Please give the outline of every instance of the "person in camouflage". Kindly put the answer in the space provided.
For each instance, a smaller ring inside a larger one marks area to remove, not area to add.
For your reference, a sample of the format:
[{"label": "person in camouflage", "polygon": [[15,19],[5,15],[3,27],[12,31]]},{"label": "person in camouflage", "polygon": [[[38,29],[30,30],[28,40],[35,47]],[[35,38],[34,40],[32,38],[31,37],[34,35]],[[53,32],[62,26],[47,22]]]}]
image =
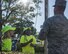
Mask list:
[{"label": "person in camouflage", "polygon": [[48,54],[68,54],[68,20],[65,16],[64,13],[66,6],[66,1],[64,0],[56,0],[54,7],[54,16],[51,17],[46,20],[43,24],[43,26],[39,34],[39,39],[42,40],[46,40],[47,38],[48,44],[47,46],[48,50]]}]

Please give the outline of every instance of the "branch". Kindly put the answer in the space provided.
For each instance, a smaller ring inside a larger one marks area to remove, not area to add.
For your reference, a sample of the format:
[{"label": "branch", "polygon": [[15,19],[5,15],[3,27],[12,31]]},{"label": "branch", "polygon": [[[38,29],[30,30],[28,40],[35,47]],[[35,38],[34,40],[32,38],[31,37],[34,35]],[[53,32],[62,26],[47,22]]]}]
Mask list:
[{"label": "branch", "polygon": [[6,22],[9,17],[12,13],[13,12],[16,10],[12,10],[6,18],[3,23]]}]

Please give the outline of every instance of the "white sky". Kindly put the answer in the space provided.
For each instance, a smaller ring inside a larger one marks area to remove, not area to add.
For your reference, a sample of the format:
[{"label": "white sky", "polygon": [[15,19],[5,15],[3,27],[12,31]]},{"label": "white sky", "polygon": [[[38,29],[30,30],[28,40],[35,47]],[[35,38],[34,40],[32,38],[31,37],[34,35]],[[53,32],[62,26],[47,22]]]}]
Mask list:
[{"label": "white sky", "polygon": [[[44,5],[45,7],[44,2],[44,0],[42,0],[43,2],[44,3],[40,4],[41,10],[40,9],[41,15],[42,16],[38,16],[33,20],[35,24],[34,23],[34,27],[38,30],[36,31],[39,32],[41,28],[40,27],[43,23],[45,18],[45,14],[44,16],[45,10],[44,12],[45,8]],[[36,22],[36,20],[37,20],[37,21]]]}]

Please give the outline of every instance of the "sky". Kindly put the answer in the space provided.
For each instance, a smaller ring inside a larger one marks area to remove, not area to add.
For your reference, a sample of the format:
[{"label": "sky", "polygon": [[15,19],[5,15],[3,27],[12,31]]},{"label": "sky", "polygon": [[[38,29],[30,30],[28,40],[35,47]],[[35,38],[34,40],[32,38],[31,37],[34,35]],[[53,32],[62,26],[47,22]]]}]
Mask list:
[{"label": "sky", "polygon": [[[35,24],[34,24],[34,26],[37,29],[37,32],[39,32],[41,28],[40,27],[43,23],[44,22],[44,18],[45,18],[45,2],[44,2],[45,0],[42,0],[43,2],[42,4],[40,4],[41,10],[40,9],[42,16],[37,16],[37,19],[36,18],[33,20]],[[48,4],[49,6],[48,6],[48,17],[50,17],[54,15],[53,10],[55,8],[53,6],[55,4],[55,0],[48,0],[48,2],[49,4]],[[65,10],[65,12],[64,12],[65,16],[68,18],[68,0],[66,0],[67,1],[67,5]],[[37,21],[36,21],[37,20]]]},{"label": "sky", "polygon": [[37,17],[33,19],[34,24],[35,22],[34,26],[37,30],[37,32],[39,32],[41,28],[40,29],[41,24],[42,26],[45,18],[45,13],[44,15],[45,11],[44,12],[45,8],[44,5],[45,7],[44,1],[46,0],[41,0],[43,1],[40,5],[41,8],[40,13],[41,11],[41,16],[37,16]]}]

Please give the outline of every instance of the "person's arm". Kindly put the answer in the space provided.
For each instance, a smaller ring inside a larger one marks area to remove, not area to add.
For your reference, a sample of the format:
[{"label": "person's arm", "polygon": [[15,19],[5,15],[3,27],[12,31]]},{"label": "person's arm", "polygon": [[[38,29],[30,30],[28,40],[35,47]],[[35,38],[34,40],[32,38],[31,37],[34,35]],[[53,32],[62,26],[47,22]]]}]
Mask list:
[{"label": "person's arm", "polygon": [[29,41],[25,43],[21,43],[22,48],[23,47],[27,45],[33,41],[33,39],[29,40]]},{"label": "person's arm", "polygon": [[36,47],[36,44],[31,43],[30,46],[35,47]]},{"label": "person's arm", "polygon": [[40,29],[39,38],[41,40],[45,40],[47,35],[48,35],[50,24],[50,20],[48,18],[43,24],[43,26],[41,30]]},{"label": "person's arm", "polygon": [[36,47],[36,39],[32,34],[33,42],[30,43],[31,48],[32,47]]}]

